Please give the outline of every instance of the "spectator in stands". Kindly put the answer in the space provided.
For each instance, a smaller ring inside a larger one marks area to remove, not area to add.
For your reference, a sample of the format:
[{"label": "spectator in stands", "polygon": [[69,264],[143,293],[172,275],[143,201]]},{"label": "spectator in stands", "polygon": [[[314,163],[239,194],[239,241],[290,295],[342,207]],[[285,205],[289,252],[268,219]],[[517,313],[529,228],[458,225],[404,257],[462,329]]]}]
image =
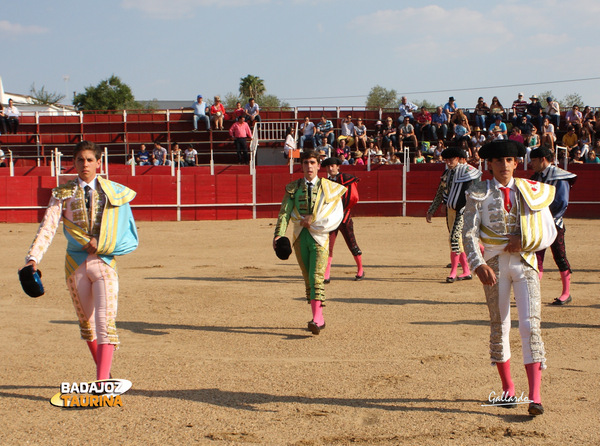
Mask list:
[{"label": "spectator in stands", "polygon": [[462,116],[462,119],[454,125],[454,129],[453,144],[456,146],[461,146],[463,141],[470,142],[470,138],[471,130],[466,117],[464,114],[460,115],[456,112],[455,117]]},{"label": "spectator in stands", "polygon": [[432,116],[432,123],[433,129],[432,136],[434,136],[434,140],[438,140],[441,133],[441,140],[447,140],[448,124],[448,117],[441,106],[438,106],[435,113]]},{"label": "spectator in stands", "polygon": [[542,128],[541,143],[543,146],[548,147],[553,151],[554,151],[556,140],[557,138],[555,133],[555,129],[554,125],[550,121],[550,116],[546,116],[544,119]]},{"label": "spectator in stands", "polygon": [[7,126],[7,118],[4,109],[3,105],[0,103],[0,134],[4,134],[8,133]]},{"label": "spectator in stands", "polygon": [[588,128],[584,126],[582,130],[582,133],[580,138],[579,139],[579,150],[580,148],[582,158],[586,158],[585,157],[589,151],[592,146],[592,139],[591,134],[589,128]]},{"label": "spectator in stands", "polygon": [[523,145],[525,140],[524,140],[520,127],[516,126],[514,126],[511,131],[511,133],[508,139],[514,141],[518,142]]},{"label": "spectator in stands", "polygon": [[484,145],[487,139],[485,135],[483,134],[482,133],[480,128],[478,127],[474,127],[471,136],[471,143],[470,145],[472,149],[473,154],[474,153],[478,152],[480,148]]},{"label": "spectator in stands", "polygon": [[422,106],[420,112],[415,115],[416,125],[416,133],[421,141],[430,141],[438,139],[433,136],[434,131],[434,127],[432,125],[432,116],[427,110],[425,106]]},{"label": "spectator in stands", "polygon": [[583,118],[582,114],[579,110],[579,108],[577,105],[573,105],[572,109],[567,112],[565,118],[567,126],[572,126],[577,134],[581,134],[580,133],[582,126]]},{"label": "spectator in stands", "polygon": [[311,122],[309,117],[306,116],[303,123],[301,124],[300,129],[302,131],[302,135],[300,138],[300,148],[303,149],[306,141],[308,141],[312,144],[313,148],[316,148],[315,139],[314,137],[315,133],[315,125]]},{"label": "spectator in stands", "polygon": [[426,160],[422,153],[420,149],[417,149],[415,154],[414,161],[415,164],[421,164],[426,163]]},{"label": "spectator in stands", "polygon": [[184,167],[185,163],[182,152],[178,143],[173,143],[172,148],[172,158],[175,166],[180,167]]},{"label": "spectator in stands", "polygon": [[531,133],[525,140],[526,145],[528,149],[528,153],[532,150],[536,149],[536,148],[540,147],[541,143],[540,136],[537,132],[536,126],[535,128],[534,126],[531,132]]},{"label": "spectator in stands", "polygon": [[380,150],[378,150],[372,160],[372,164],[385,164],[387,163],[387,159],[383,156],[383,152]]},{"label": "spectator in stands", "polygon": [[512,108],[512,121],[515,125],[521,122],[521,118],[526,115],[527,107],[527,103],[524,99],[524,96],[522,92],[520,92],[517,99],[513,101]]},{"label": "spectator in stands", "polygon": [[357,165],[364,165],[364,162],[362,157],[363,153],[359,151],[352,151],[351,154],[350,164]]},{"label": "spectator in stands", "polygon": [[487,118],[490,111],[490,108],[484,100],[483,97],[479,97],[477,104],[475,107],[475,125],[480,128],[485,132],[487,127]]},{"label": "spectator in stands", "polygon": [[410,118],[407,116],[405,116],[402,125],[400,125],[397,131],[399,148],[402,152],[404,149],[404,144],[410,144],[406,147],[412,147],[416,149],[418,147],[418,143],[414,128],[414,127],[410,122]]},{"label": "spectator in stands", "polygon": [[386,122],[383,129],[383,149],[389,154],[393,153],[398,146],[397,131],[396,126],[395,126],[391,117],[387,117]]},{"label": "spectator in stands", "polygon": [[590,130],[590,134],[594,134],[595,121],[595,117],[593,112],[589,106],[585,106],[583,111],[582,114],[582,129],[585,129],[586,127]]},{"label": "spectator in stands", "polygon": [[567,126],[567,133],[563,136],[562,141],[562,145],[567,148],[570,154],[574,149],[579,147],[579,139],[577,135],[573,126]]},{"label": "spectator in stands", "polygon": [[297,146],[295,136],[295,131],[293,127],[287,127],[286,130],[286,136],[284,144],[284,157],[286,160],[290,158],[290,151],[293,151],[297,149]]},{"label": "spectator in stands", "polygon": [[582,156],[581,151],[578,147],[572,152],[572,156],[569,162],[569,163],[574,164],[582,164],[584,163],[584,159]]},{"label": "spectator in stands", "polygon": [[545,115],[549,117],[549,120],[555,129],[559,129],[560,119],[560,104],[551,97],[547,97],[547,106],[545,110]]},{"label": "spectator in stands", "polygon": [[599,109],[595,112],[594,117],[594,131],[592,134],[597,140],[600,139],[600,109]]},{"label": "spectator in stands", "polygon": [[210,108],[211,118],[213,121],[216,130],[224,130],[224,125],[223,125],[226,114],[225,108],[221,101],[220,96],[214,96],[214,102]]},{"label": "spectator in stands", "polygon": [[444,106],[443,109],[447,116],[448,120],[450,124],[454,115],[458,109],[457,104],[456,106],[455,98],[451,96],[448,101]]},{"label": "spectator in stands", "polygon": [[490,104],[490,110],[487,121],[487,128],[489,129],[490,125],[495,122],[495,118],[499,115],[502,119],[504,115],[504,109],[497,96],[494,96]]},{"label": "spectator in stands", "polygon": [[346,141],[347,140],[343,139],[339,141],[339,146],[336,150],[336,157],[343,160],[348,160],[350,157],[350,147],[346,145]]},{"label": "spectator in stands", "polygon": [[383,124],[381,120],[378,120],[375,125],[375,129],[373,133],[373,139],[376,144],[380,147],[382,146],[383,138]]},{"label": "spectator in stands", "polygon": [[338,139],[338,144],[343,140],[345,140],[348,147],[352,147],[354,144],[354,125],[351,115],[347,115],[346,119],[343,120],[341,126],[341,133]]},{"label": "spectator in stands", "polygon": [[398,120],[400,124],[404,122],[404,117],[408,117],[410,122],[413,123],[414,119],[413,112],[417,111],[418,107],[414,104],[408,101],[406,96],[402,96],[400,105],[399,106],[399,116]]},{"label": "spectator in stands", "polygon": [[149,151],[147,149],[145,144],[141,144],[137,154],[136,161],[139,166],[143,166],[152,165],[152,163],[150,159],[151,155]]},{"label": "spectator in stands", "polygon": [[524,138],[529,136],[532,132],[532,130],[535,126],[528,120],[526,116],[523,116],[520,121],[516,126],[518,126],[519,127]]},{"label": "spectator in stands", "polygon": [[202,121],[206,124],[206,129],[210,131],[211,127],[210,126],[210,121],[207,115],[207,110],[208,106],[203,100],[203,96],[198,94],[197,100],[192,107],[194,111],[193,124],[193,130],[196,131],[198,130],[198,121]]},{"label": "spectator in stands", "polygon": [[377,151],[379,151],[379,147],[374,140],[370,140],[369,143],[368,149],[365,151],[365,155],[367,158],[367,160],[369,156],[374,157]]},{"label": "spectator in stands", "polygon": [[333,145],[334,139],[335,141],[334,127],[331,121],[327,119],[325,115],[321,115],[320,121],[317,125],[317,129],[315,137],[319,146],[323,145],[323,140],[324,138],[329,145]]},{"label": "spectator in stands", "polygon": [[333,152],[333,146],[329,143],[327,138],[323,138],[322,140],[322,144],[317,147],[317,151],[325,153],[327,158],[332,156]]},{"label": "spectator in stands", "polygon": [[506,124],[502,121],[502,117],[496,114],[495,121],[489,128],[489,134],[494,140],[498,140],[507,139],[507,128]]},{"label": "spectator in stands", "polygon": [[600,164],[600,158],[597,157],[596,154],[595,150],[590,150],[588,154],[585,158],[585,163],[594,164]]},{"label": "spectator in stands", "polygon": [[362,142],[363,147],[366,151],[367,145],[367,129],[363,122],[362,118],[358,118],[357,123],[354,127],[354,135],[356,143],[356,149],[359,150]]},{"label": "spectator in stands", "polygon": [[450,121],[450,126],[453,130],[456,124],[459,124],[463,122],[463,120],[467,120],[468,122],[468,118],[463,109],[457,109]]},{"label": "spectator in stands", "polygon": [[238,121],[233,124],[229,131],[230,135],[234,140],[235,145],[239,164],[249,164],[249,157],[247,143],[246,138],[253,138],[252,132],[249,126],[245,121],[245,116],[241,115],[238,119]]},{"label": "spectator in stands", "polygon": [[233,112],[233,117],[234,121],[237,121],[240,116],[245,116],[245,111],[241,104],[241,102],[238,102],[237,101],[235,110]]},{"label": "spectator in stands", "polygon": [[326,159],[330,157],[326,151],[327,150],[320,149],[322,150],[318,150],[317,153],[319,157],[319,160],[322,162]]},{"label": "spectator in stands", "polygon": [[154,144],[154,148],[152,154],[152,161],[153,165],[158,166],[170,166],[171,164],[170,160],[167,159],[167,150],[161,146],[158,140]]},{"label": "spectator in stands", "polygon": [[186,166],[192,167],[198,165],[198,152],[194,149],[193,145],[190,144],[186,149],[184,153],[184,158]]},{"label": "spectator in stands", "polygon": [[5,111],[7,125],[8,129],[8,133],[16,134],[18,130],[19,124],[20,113],[16,106],[15,107],[12,99],[9,99],[8,106]]},{"label": "spectator in stands", "polygon": [[394,152],[388,161],[384,159],[385,162],[379,164],[384,164],[397,165],[402,164],[401,158],[403,158],[403,154],[400,152]]},{"label": "spectator in stands", "polygon": [[479,169],[481,166],[481,159],[479,155],[479,151],[477,150],[478,151],[473,151],[473,152],[472,156],[468,159],[467,163],[472,166]]},{"label": "spectator in stands", "polygon": [[542,112],[543,112],[542,106],[538,99],[537,95],[532,95],[530,98],[531,102],[527,106],[528,121],[529,121],[539,130],[541,129],[543,116]]},{"label": "spectator in stands", "polygon": [[0,145],[0,167],[7,167],[6,161],[5,154]]},{"label": "spectator in stands", "polygon": [[244,106],[245,114],[245,119],[248,121],[246,125],[253,126],[255,122],[260,122],[261,118],[259,113],[260,109],[254,98],[249,98],[249,102]]}]

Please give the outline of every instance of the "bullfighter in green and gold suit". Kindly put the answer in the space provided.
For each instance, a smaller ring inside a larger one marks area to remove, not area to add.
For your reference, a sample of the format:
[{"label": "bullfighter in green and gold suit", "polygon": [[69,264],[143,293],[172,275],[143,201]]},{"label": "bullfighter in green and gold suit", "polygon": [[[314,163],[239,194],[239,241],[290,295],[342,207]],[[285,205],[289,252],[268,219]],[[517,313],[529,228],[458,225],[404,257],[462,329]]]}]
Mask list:
[{"label": "bullfighter in green and gold suit", "polygon": [[311,305],[313,318],[308,324],[309,330],[314,334],[318,334],[325,326],[322,310],[324,298],[324,275],[327,264],[329,241],[329,233],[338,227],[343,217],[343,207],[341,199],[347,189],[339,184],[326,179],[321,179],[317,175],[320,166],[320,162],[316,151],[303,152],[301,159],[304,177],[288,184],[282,203],[274,235],[274,248],[276,240],[285,235],[290,220],[293,226],[293,237],[292,242],[296,256],[302,272],[306,287],[306,296]]}]

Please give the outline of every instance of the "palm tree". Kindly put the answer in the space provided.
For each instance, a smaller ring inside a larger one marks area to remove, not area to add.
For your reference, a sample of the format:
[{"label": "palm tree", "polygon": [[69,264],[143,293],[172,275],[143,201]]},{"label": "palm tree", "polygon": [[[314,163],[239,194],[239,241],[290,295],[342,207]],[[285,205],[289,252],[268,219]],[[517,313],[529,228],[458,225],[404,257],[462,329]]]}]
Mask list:
[{"label": "palm tree", "polygon": [[239,90],[242,97],[247,98],[253,97],[258,99],[261,96],[267,91],[264,85],[264,81],[259,77],[248,74],[248,75],[240,80],[240,85]]}]

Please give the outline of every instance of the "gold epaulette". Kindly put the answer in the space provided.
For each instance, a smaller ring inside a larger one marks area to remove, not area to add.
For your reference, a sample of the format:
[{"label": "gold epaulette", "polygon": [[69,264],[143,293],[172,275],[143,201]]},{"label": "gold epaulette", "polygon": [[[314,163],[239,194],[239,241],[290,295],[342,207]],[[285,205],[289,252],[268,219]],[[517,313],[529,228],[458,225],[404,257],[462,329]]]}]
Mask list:
[{"label": "gold epaulette", "polygon": [[286,191],[292,198],[296,192],[300,187],[300,183],[302,179],[301,177],[301,179],[291,182],[286,185]]},{"label": "gold epaulette", "polygon": [[58,186],[52,189],[52,196],[57,199],[61,199],[62,200],[70,198],[74,196],[77,189],[77,180],[72,180],[64,184]]},{"label": "gold epaulette", "polygon": [[481,201],[486,198],[489,192],[488,187],[488,181],[482,181],[480,182],[473,182],[467,191],[467,194],[475,200],[477,201]]}]

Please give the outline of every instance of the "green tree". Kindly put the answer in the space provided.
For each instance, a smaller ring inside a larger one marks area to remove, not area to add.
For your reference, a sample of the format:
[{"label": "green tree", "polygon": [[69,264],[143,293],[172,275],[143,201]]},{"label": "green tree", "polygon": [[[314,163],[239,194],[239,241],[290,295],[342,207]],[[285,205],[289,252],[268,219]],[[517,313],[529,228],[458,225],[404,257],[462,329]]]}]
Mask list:
[{"label": "green tree", "polygon": [[262,79],[256,76],[254,76],[249,74],[240,80],[239,91],[242,97],[246,100],[252,97],[258,102],[262,95],[266,92],[266,88]]},{"label": "green tree", "polygon": [[242,98],[238,95],[232,92],[228,92],[222,99],[222,102],[226,110],[235,110],[236,103],[238,102],[242,103],[242,107],[244,105],[242,102]]},{"label": "green tree", "polygon": [[583,108],[584,102],[583,98],[577,93],[572,93],[567,95],[561,100],[559,102],[561,109],[570,109],[575,105],[577,105],[581,108]]},{"label": "green tree", "polygon": [[397,93],[395,89],[388,90],[383,87],[376,85],[370,91],[367,97],[366,103],[366,107],[371,109],[388,108],[392,108],[396,106],[398,101],[397,97]]},{"label": "green tree", "polygon": [[53,105],[59,103],[66,96],[61,94],[55,93],[51,93],[45,90],[45,86],[42,86],[40,90],[36,90],[34,82],[30,89],[30,94],[34,104]]},{"label": "green tree", "polygon": [[284,101],[280,100],[277,96],[273,95],[264,95],[260,97],[260,101],[259,106],[262,108],[289,108],[290,104]]},{"label": "green tree", "polygon": [[437,107],[437,105],[424,99],[423,100],[419,100],[411,101],[416,105],[417,105],[419,109],[424,106],[428,111],[433,112]]},{"label": "green tree", "polygon": [[135,101],[131,88],[127,84],[123,83],[119,77],[112,75],[110,78],[103,80],[96,86],[92,86],[86,87],[85,92],[74,95],[73,104],[79,110],[116,110],[137,109],[144,108],[141,104]]},{"label": "green tree", "polygon": [[541,104],[544,109],[547,107],[548,103],[547,102],[547,98],[549,97],[553,97],[551,98],[555,99],[551,90],[546,90],[548,91],[543,91],[539,93],[538,92],[538,97]]}]

